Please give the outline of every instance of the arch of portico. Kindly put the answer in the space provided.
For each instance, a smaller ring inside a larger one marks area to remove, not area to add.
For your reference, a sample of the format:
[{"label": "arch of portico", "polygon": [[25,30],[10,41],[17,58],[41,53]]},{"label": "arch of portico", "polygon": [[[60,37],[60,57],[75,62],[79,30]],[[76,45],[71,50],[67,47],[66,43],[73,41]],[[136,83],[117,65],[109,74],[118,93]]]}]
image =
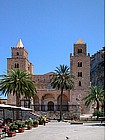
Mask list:
[{"label": "arch of portico", "polygon": [[[68,107],[68,97],[67,96],[63,94],[62,97],[62,110],[64,111],[68,111],[69,110]],[[61,95],[59,95],[57,99],[57,105],[60,106]],[[59,106],[58,111],[60,108]]]},{"label": "arch of portico", "polygon": [[42,106],[42,110],[47,111],[55,111],[56,109],[55,110],[55,106],[57,103],[56,99],[55,101],[55,96],[52,94],[48,93],[44,95],[43,94],[41,101]]},{"label": "arch of portico", "polygon": [[[45,111],[54,111],[59,110],[60,103],[60,99],[61,95],[60,94],[56,94],[49,93],[45,94],[44,94],[41,99],[42,110]],[[64,94],[62,96],[62,105],[63,105],[65,109],[63,110],[68,110],[68,101],[69,101],[67,96]]]},{"label": "arch of portico", "polygon": [[[62,97],[62,105],[68,105],[68,97],[67,96],[63,94]],[[60,99],[61,95],[59,95],[57,99],[57,104],[60,105]]]}]

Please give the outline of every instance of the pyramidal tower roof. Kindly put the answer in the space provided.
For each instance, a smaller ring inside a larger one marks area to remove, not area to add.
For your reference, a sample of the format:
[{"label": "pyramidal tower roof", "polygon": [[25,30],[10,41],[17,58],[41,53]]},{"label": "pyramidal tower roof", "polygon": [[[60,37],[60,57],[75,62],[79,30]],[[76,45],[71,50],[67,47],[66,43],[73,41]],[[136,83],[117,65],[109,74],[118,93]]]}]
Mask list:
[{"label": "pyramidal tower roof", "polygon": [[20,38],[17,44],[16,48],[23,48],[24,46]]},{"label": "pyramidal tower roof", "polygon": [[75,44],[85,44],[81,38],[79,39],[78,40]]}]

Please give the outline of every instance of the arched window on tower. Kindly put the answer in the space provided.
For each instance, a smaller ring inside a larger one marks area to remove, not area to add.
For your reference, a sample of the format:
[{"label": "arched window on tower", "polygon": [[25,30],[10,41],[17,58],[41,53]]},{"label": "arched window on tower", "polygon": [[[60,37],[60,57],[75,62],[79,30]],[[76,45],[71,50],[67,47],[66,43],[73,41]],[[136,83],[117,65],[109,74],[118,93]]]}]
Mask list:
[{"label": "arched window on tower", "polygon": [[78,67],[82,67],[82,62],[78,62]]},{"label": "arched window on tower", "polygon": [[17,55],[19,55],[19,52],[17,52]]},{"label": "arched window on tower", "polygon": [[15,68],[19,68],[19,64],[18,63],[16,64],[15,62]]},{"label": "arched window on tower", "polygon": [[78,77],[82,77],[82,72],[78,72]]},{"label": "arched window on tower", "polygon": [[78,49],[78,53],[82,53],[82,49]]},{"label": "arched window on tower", "polygon": [[17,62],[17,68],[19,68],[19,64]]},{"label": "arched window on tower", "polygon": [[79,81],[79,86],[81,86],[81,81]]}]

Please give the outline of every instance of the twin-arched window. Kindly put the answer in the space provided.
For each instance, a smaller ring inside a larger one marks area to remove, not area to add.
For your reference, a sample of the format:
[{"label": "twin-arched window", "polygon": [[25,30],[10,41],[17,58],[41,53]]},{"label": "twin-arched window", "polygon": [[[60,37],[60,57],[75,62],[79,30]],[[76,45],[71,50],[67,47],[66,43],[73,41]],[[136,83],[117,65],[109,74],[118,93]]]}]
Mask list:
[{"label": "twin-arched window", "polygon": [[82,62],[78,62],[78,67],[82,67]]},{"label": "twin-arched window", "polygon": [[78,53],[82,53],[82,49],[78,49]]},{"label": "twin-arched window", "polygon": [[17,63],[15,63],[15,68],[19,68],[19,64]]},{"label": "twin-arched window", "polygon": [[82,72],[78,72],[78,77],[82,77]]}]

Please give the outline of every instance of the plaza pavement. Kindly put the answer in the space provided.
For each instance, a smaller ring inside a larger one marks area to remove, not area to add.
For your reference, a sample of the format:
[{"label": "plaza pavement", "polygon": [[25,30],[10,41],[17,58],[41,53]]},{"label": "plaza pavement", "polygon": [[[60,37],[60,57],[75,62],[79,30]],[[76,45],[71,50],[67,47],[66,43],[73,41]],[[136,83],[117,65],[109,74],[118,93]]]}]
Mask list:
[{"label": "plaza pavement", "polygon": [[70,138],[67,140],[104,140],[105,138],[105,126],[97,126],[92,124],[94,123],[84,123],[82,126],[81,124],[75,125],[76,124],[72,125],[70,123],[60,122],[48,122],[50,123],[46,123],[46,126],[40,125],[36,128],[34,128],[31,130],[25,130],[25,132],[23,133],[17,133],[17,135],[13,137],[6,137],[6,140],[65,140],[67,135]]}]

